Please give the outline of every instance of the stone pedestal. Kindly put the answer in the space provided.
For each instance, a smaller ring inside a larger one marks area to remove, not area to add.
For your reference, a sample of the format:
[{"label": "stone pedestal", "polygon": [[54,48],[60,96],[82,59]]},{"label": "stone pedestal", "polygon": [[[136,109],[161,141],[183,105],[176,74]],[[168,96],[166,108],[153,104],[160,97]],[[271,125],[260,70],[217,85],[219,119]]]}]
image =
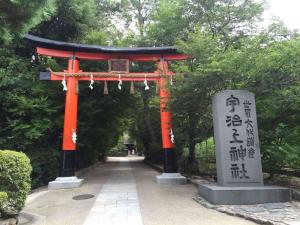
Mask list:
[{"label": "stone pedestal", "polygon": [[187,181],[186,178],[179,173],[162,173],[161,175],[157,176],[156,175],[156,180],[158,184],[167,185],[175,185],[186,184]]},{"label": "stone pedestal", "polygon": [[198,188],[199,190],[199,194],[212,204],[233,205],[242,205],[255,204],[270,203],[287,202],[291,201],[291,193],[289,188],[287,188],[276,186],[263,186],[229,187],[222,186],[215,184],[199,184]]},{"label": "stone pedestal", "polygon": [[63,189],[67,189],[80,187],[84,180],[85,179],[79,179],[75,176],[71,177],[59,177],[55,180],[51,182],[49,182],[48,187],[49,190]]}]

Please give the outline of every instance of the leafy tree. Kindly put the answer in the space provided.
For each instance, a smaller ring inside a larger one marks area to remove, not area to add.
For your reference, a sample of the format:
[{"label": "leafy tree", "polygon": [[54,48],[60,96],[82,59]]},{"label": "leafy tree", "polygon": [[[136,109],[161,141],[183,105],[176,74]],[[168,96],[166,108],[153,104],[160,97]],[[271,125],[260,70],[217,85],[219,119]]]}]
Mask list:
[{"label": "leafy tree", "polygon": [[150,17],[152,11],[154,10],[157,3],[157,1],[155,0],[124,0],[122,1],[121,2],[121,8],[120,13],[121,11],[121,16],[125,21],[126,27],[129,27],[133,22],[133,27],[138,29],[138,33],[140,37],[144,37],[145,27],[145,26],[149,21],[149,15]]},{"label": "leafy tree", "polygon": [[186,10],[187,10],[187,2],[184,0],[160,0],[157,9],[151,15],[151,19],[152,21],[147,28],[147,33],[150,43],[156,46],[169,45],[174,45],[177,39],[183,39],[187,38],[191,25],[191,21]]},{"label": "leafy tree", "polygon": [[57,9],[55,13],[50,20],[44,22],[35,27],[32,31],[35,34],[51,39],[55,39],[63,41],[79,41],[83,39],[84,35],[94,28],[101,26],[105,20],[101,20],[99,13],[96,1],[92,0],[83,1],[77,0],[62,0],[57,2]]},{"label": "leafy tree", "polygon": [[[14,50],[1,49],[0,77],[0,86],[1,92],[0,99],[0,110],[0,134],[1,138],[0,145],[2,149],[6,148],[20,150],[31,156],[34,169],[33,174],[33,183],[38,182],[35,178],[43,176],[52,178],[58,169],[51,170],[51,162],[56,163],[57,154],[55,150],[59,143],[56,135],[59,129],[53,120],[57,115],[56,108],[51,100],[49,100],[49,95],[45,93],[45,86],[37,80],[38,69],[33,66],[30,61],[14,54]],[[42,155],[41,159],[35,156]],[[35,172],[39,169],[39,175]],[[45,171],[47,167],[50,171]]]},{"label": "leafy tree", "polygon": [[238,45],[240,39],[248,35],[253,33],[264,9],[264,4],[251,0],[181,0],[161,0],[158,8],[152,15],[153,22],[149,25],[148,31],[149,37],[155,45],[174,45],[177,39],[187,40],[190,33],[194,33],[197,29],[206,30],[212,35],[221,37],[223,44],[227,46],[234,45]]},{"label": "leafy tree", "polygon": [[0,45],[4,44],[8,44],[14,37],[24,33],[40,23],[42,21],[50,18],[56,8],[56,0],[35,0],[31,1],[21,0],[13,0],[15,1],[7,0],[1,0],[0,3]]},{"label": "leafy tree", "polygon": [[[299,53],[296,49],[299,44],[299,38],[294,35],[286,35],[284,39],[278,39],[278,35],[284,29],[280,29],[276,36],[268,35],[264,32],[260,35],[255,35],[247,37],[240,41],[240,47],[236,48],[234,45],[230,47],[222,45],[222,37],[211,37],[210,42],[206,41],[209,35],[199,31],[192,35],[188,41],[180,43],[184,51],[194,55],[195,59],[192,61],[190,71],[197,79],[192,79],[192,83],[187,82],[187,88],[178,88],[179,92],[175,92],[174,110],[181,118],[178,127],[184,128],[183,118],[187,119],[190,117],[183,113],[192,111],[191,115],[197,120],[193,124],[201,124],[201,121],[207,119],[206,114],[211,115],[210,107],[193,110],[197,104],[189,104],[192,100],[187,101],[187,99],[197,99],[202,105],[206,102],[210,105],[210,97],[217,91],[223,89],[247,89],[255,93],[256,95],[261,145],[264,163],[264,169],[273,173],[280,170],[286,166],[295,165],[300,159],[295,155],[297,142],[294,135],[298,134],[299,124],[297,121],[299,110],[297,94],[299,89],[299,80],[297,75],[299,69],[297,57]],[[198,138],[202,136],[201,130],[207,131],[207,127],[201,125],[197,135]],[[204,90],[209,90],[206,95],[200,94],[203,92],[198,92],[197,86]],[[196,126],[186,125],[186,131],[192,130]],[[283,136],[285,130],[290,130],[290,135]],[[189,147],[190,154],[193,155],[193,148]],[[212,82],[213,77],[218,77],[218,80]],[[189,138],[185,138],[184,143],[188,143]],[[186,69],[180,65],[178,69]],[[201,115],[197,119],[197,112]],[[285,159],[289,158],[289,162]]]},{"label": "leafy tree", "polygon": [[256,1],[250,0],[192,0],[188,0],[188,6],[192,21],[199,22],[202,27],[208,28],[212,35],[220,35],[227,46],[236,45],[239,39],[253,33],[254,32],[261,15],[264,10],[263,4]]}]

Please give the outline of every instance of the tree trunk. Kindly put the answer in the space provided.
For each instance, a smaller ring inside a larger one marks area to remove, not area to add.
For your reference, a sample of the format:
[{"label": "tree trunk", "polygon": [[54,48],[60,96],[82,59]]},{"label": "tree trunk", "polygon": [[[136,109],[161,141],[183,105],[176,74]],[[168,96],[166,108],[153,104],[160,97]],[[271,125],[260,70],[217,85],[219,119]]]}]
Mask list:
[{"label": "tree trunk", "polygon": [[194,123],[191,122],[190,125],[189,130],[190,128],[189,133],[188,142],[189,148],[189,152],[188,163],[194,163],[195,161],[195,136],[194,127]]},{"label": "tree trunk", "polygon": [[190,163],[194,163],[195,161],[195,144],[193,140],[189,140],[189,153],[188,162]]},{"label": "tree trunk", "polygon": [[143,108],[144,116],[143,114],[144,122],[144,126],[143,139],[143,143],[146,150],[149,151],[149,145],[151,142],[155,142],[155,137],[152,125],[151,126],[151,121],[149,105],[149,93],[148,93],[144,91],[141,92],[143,103]]}]

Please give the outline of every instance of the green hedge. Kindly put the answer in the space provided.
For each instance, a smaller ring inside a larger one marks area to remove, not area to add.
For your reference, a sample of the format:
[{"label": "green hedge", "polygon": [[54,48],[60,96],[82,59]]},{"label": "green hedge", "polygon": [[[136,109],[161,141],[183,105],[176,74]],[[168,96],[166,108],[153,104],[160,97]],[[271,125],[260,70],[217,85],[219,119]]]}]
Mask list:
[{"label": "green hedge", "polygon": [[4,209],[7,205],[8,200],[8,196],[6,192],[0,192],[0,212],[4,210]]},{"label": "green hedge", "polygon": [[[30,176],[32,169],[29,158],[25,154],[21,152],[17,152],[9,150],[0,150],[0,190],[7,193],[7,203],[5,207],[3,207],[2,211],[13,212],[18,212],[24,207],[27,196],[30,189],[30,182],[31,184]],[[6,196],[3,193],[2,196]],[[2,198],[5,199],[5,197]]]}]

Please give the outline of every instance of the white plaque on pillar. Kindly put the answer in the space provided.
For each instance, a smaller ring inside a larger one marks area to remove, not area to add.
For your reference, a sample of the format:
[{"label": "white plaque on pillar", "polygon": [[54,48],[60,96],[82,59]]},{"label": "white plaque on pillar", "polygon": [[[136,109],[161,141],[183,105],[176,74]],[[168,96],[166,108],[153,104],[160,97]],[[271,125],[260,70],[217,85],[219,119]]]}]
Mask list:
[{"label": "white plaque on pillar", "polygon": [[263,185],[263,180],[258,133],[255,100],[254,94],[248,91],[242,90],[228,90],[217,93],[213,98],[213,110],[214,134],[216,150],[217,172],[218,184],[224,186],[252,186]]}]

